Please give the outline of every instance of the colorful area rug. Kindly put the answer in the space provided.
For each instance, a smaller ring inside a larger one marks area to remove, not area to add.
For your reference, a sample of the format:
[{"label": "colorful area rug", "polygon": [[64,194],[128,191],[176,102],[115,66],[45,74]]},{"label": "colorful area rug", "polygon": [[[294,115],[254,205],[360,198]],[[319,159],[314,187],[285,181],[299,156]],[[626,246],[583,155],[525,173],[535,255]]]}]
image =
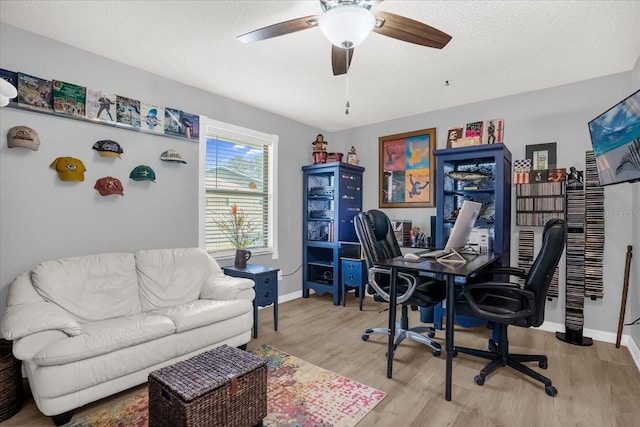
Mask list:
[{"label": "colorful area rug", "polygon": [[[266,427],[342,427],[353,426],[365,416],[384,397],[385,393],[341,376],[266,345],[251,351],[255,355],[266,360],[268,365],[267,402],[268,415],[263,422]],[[71,421],[66,427],[148,427],[148,392],[143,391],[137,395],[80,419]]]}]

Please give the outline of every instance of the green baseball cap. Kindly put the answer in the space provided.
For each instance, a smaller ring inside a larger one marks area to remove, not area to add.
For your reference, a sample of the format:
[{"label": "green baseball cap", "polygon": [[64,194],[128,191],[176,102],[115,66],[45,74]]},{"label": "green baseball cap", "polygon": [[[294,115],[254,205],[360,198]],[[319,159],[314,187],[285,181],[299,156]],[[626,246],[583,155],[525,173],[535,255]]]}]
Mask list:
[{"label": "green baseball cap", "polygon": [[136,181],[150,181],[155,182],[156,177],[155,173],[151,167],[144,165],[139,165],[132,170],[130,174],[130,178]]}]

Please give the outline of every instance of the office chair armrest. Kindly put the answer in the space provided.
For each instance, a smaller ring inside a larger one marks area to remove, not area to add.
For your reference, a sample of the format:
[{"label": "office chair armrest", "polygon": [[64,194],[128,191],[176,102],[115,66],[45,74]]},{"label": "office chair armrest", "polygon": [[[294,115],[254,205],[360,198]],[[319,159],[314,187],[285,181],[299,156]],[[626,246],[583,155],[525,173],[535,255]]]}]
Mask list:
[{"label": "office chair armrest", "polygon": [[474,316],[490,321],[500,323],[512,323],[530,317],[534,314],[536,309],[535,295],[532,291],[520,288],[518,284],[498,282],[485,282],[463,286],[462,293],[466,301]]},{"label": "office chair armrest", "polygon": [[[380,287],[375,279],[375,274],[385,274],[390,275],[390,270],[377,267],[371,267],[368,271],[368,277],[369,283],[384,300],[388,302],[390,299],[389,293],[386,292]],[[407,282],[409,288],[402,294],[397,296],[397,303],[401,304],[408,300],[413,294],[417,285],[417,281],[415,277],[406,273],[398,272],[398,280],[403,280]]]}]

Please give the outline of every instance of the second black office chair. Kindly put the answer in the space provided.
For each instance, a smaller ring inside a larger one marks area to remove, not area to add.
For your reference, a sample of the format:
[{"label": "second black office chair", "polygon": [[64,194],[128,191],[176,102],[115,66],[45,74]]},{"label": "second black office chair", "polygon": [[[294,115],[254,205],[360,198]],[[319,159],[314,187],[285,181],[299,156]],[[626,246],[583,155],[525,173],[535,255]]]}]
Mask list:
[{"label": "second black office chair", "polygon": [[545,224],[541,249],[527,275],[522,269],[509,267],[498,267],[487,271],[493,274],[516,276],[525,279],[523,288],[516,284],[494,281],[488,281],[470,284],[463,287],[462,294],[467,302],[456,304],[456,312],[469,312],[474,316],[494,323],[500,332],[498,342],[491,340],[489,345],[490,351],[486,351],[455,346],[455,351],[492,360],[477,376],[473,380],[479,385],[483,385],[487,376],[498,368],[508,366],[543,383],[547,394],[554,397],[557,392],[550,379],[524,365],[522,362],[538,362],[539,368],[547,369],[547,357],[543,355],[517,354],[509,353],[509,343],[507,335],[507,326],[534,327],[540,326],[544,321],[546,297],[552,278],[563,252],[567,235],[567,226],[564,220],[554,219]]},{"label": "second black office chair", "polygon": [[[364,252],[368,269],[369,284],[375,294],[385,301],[389,302],[390,274],[389,269],[376,267],[376,262],[386,259],[403,256],[389,220],[386,214],[378,210],[370,210],[359,214],[354,219],[356,232]],[[396,334],[394,338],[394,350],[405,339],[411,339],[425,344],[431,348],[434,355],[439,356],[441,352],[441,347],[439,343],[432,340],[435,335],[435,328],[424,326],[408,327],[408,307],[427,307],[432,306],[445,299],[446,293],[446,286],[443,282],[430,277],[412,274],[408,271],[398,273],[397,294],[397,304],[402,304],[401,319],[396,325]],[[389,328],[372,328],[365,330],[362,339],[366,341],[373,334],[380,334],[389,335]]]}]

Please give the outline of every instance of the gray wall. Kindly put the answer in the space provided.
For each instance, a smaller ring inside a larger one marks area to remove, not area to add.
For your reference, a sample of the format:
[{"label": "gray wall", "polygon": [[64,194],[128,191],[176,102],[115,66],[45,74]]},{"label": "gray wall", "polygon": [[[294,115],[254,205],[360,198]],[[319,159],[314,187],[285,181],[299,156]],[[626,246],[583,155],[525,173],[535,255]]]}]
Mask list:
[{"label": "gray wall", "polygon": [[[505,118],[505,142],[516,160],[525,158],[525,145],[552,142],[558,142],[557,167],[575,166],[584,171],[585,151],[592,150],[587,122],[632,93],[632,75],[627,72],[549,89],[532,92],[436,111],[353,129],[329,135],[333,149],[346,151],[351,144],[356,146],[361,165],[365,167],[364,210],[378,207],[378,137],[432,127],[437,127],[437,148],[444,148],[447,129],[451,126],[478,120]],[[637,224],[640,183],[626,184],[605,187],[606,235],[604,262],[604,298],[595,301],[585,300],[585,329],[604,331],[607,339],[617,330],[626,248],[630,244],[638,247]],[[414,225],[429,230],[429,216],[435,215],[435,209],[385,209],[391,218],[413,220]],[[546,321],[564,325],[564,286],[561,285],[560,298],[547,303]],[[515,226],[515,210],[512,216],[512,263],[517,262],[517,235],[519,228]],[[635,291],[627,311],[627,317],[639,315],[638,291]],[[541,228],[535,228],[537,249],[541,239]],[[564,260],[562,260],[560,282],[564,283]],[[637,272],[640,257],[637,253],[634,261]],[[630,232],[635,226],[634,236]],[[515,201],[515,187],[512,195]],[[640,343],[636,335],[636,343]]]},{"label": "gray wall", "polygon": [[[632,222],[633,248],[633,253],[631,275],[629,282],[629,292],[627,302],[625,323],[628,323],[640,317],[640,189],[636,188],[632,195],[633,203],[634,221]],[[639,57],[632,72],[632,91],[640,90],[640,59]],[[640,324],[633,326],[627,326],[623,333],[630,333],[632,338],[636,345],[636,347],[640,347]]]},{"label": "gray wall", "polygon": [[[197,246],[197,144],[189,142],[3,107],[0,111],[0,266],[0,315],[4,310],[7,285],[18,273],[29,269],[41,260],[109,251],[131,251],[143,248]],[[56,78],[207,116],[214,119],[280,136],[278,183],[280,258],[257,257],[256,262],[279,267],[286,274],[280,283],[280,295],[301,291],[301,272],[286,277],[301,265],[301,216],[302,193],[300,166],[311,163],[310,143],[320,130],[112,61],[0,23],[0,67],[48,78]],[[640,86],[640,66],[636,65],[633,71],[563,86],[418,115],[326,135],[332,151],[347,152],[351,144],[356,146],[361,166],[365,167],[364,208],[378,207],[378,137],[418,129],[437,127],[438,148],[443,148],[447,127],[481,119],[505,118],[505,140],[515,159],[524,157],[526,145],[558,141],[558,166],[584,168],[584,152],[591,149],[587,122],[629,94]],[[606,187],[605,208],[607,213],[604,280],[605,299],[585,302],[585,328],[616,333],[626,246],[632,244],[636,249],[631,292],[626,317],[632,320],[640,315],[640,292],[637,285],[640,241],[637,220],[640,202],[640,183]],[[48,165],[57,156],[74,156],[83,160],[88,170],[85,183],[62,183]],[[7,148],[5,134],[14,125],[29,125],[39,132],[43,144],[38,152]],[[92,188],[96,179],[107,174],[120,178],[125,186],[125,197],[100,197]],[[121,159],[102,159],[90,147],[97,140],[107,138],[120,142],[126,151]],[[428,217],[435,214],[435,209],[388,209],[390,217],[411,220],[428,230]],[[155,184],[131,182],[127,177],[131,169],[140,163],[151,165],[159,176]],[[564,324],[564,300],[564,295],[548,304],[547,321]],[[173,147],[188,161],[188,165],[169,165],[158,161],[159,153]],[[633,333],[637,347],[640,342],[637,326]],[[514,226],[512,240],[516,243],[518,228]],[[562,265],[561,282],[565,279]]]},{"label": "gray wall", "polygon": [[[198,143],[10,108],[0,108],[0,314],[4,312],[7,286],[16,275],[31,268],[42,260],[112,251],[133,251],[138,249],[198,246]],[[22,30],[0,23],[0,67],[49,79],[54,78],[206,116],[217,120],[279,136],[279,211],[285,220],[279,222],[280,258],[272,261],[271,256],[256,256],[255,262],[279,267],[286,274],[295,271],[301,264],[302,191],[300,166],[311,162],[311,142],[319,130],[86,52]],[[84,183],[61,182],[49,165],[57,156],[73,156],[82,160],[87,169]],[[40,134],[41,146],[38,151],[7,147],[6,136],[8,129],[16,125],[30,126]],[[101,197],[93,188],[96,179],[107,175],[119,178],[125,187],[124,197],[116,196]],[[100,157],[91,147],[99,139],[112,139],[120,143],[125,151],[121,159]],[[140,163],[151,166],[157,174],[157,183],[136,182],[129,179],[129,172]],[[171,164],[159,160],[160,152],[174,148],[189,162],[185,165]],[[294,275],[280,281],[281,293],[300,292],[300,271]],[[233,263],[228,258],[220,264]]]}]

